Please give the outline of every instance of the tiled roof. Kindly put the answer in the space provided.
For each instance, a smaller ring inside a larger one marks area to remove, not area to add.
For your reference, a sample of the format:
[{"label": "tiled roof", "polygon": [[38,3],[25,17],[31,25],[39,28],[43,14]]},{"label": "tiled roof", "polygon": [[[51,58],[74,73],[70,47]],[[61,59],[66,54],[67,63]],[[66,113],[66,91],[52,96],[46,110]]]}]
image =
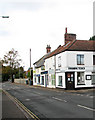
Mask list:
[{"label": "tiled roof", "polygon": [[45,58],[52,52],[48,53],[41,58],[32,65],[37,65],[34,67],[38,68],[42,66],[44,66]]},{"label": "tiled roof", "polygon": [[70,42],[69,42],[65,45],[59,47],[50,53],[45,59],[46,59],[53,56],[65,51],[95,51],[95,41],[81,40],[74,40]]}]

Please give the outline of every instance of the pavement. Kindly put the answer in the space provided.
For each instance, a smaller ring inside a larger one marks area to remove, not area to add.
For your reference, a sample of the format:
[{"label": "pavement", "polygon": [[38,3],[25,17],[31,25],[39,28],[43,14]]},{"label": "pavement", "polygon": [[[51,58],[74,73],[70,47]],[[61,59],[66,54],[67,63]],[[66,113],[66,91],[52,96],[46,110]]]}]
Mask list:
[{"label": "pavement", "polygon": [[27,119],[23,111],[21,111],[21,109],[8,97],[3,91],[2,93],[2,120],[7,120],[8,118],[8,120],[12,119],[15,120],[13,119],[17,120],[15,119],[20,120],[18,119],[23,120],[27,120]]},{"label": "pavement", "polygon": [[35,88],[47,90],[50,90],[59,92],[63,92],[76,93],[82,93],[91,92],[92,91],[94,95],[95,93],[95,88],[90,88],[86,89],[88,88],[81,89],[83,88],[71,90],[66,90],[62,88],[50,88],[37,85],[33,85],[25,84],[16,83],[12,83],[12,84],[17,85],[22,85],[28,87],[32,88],[30,87]]}]

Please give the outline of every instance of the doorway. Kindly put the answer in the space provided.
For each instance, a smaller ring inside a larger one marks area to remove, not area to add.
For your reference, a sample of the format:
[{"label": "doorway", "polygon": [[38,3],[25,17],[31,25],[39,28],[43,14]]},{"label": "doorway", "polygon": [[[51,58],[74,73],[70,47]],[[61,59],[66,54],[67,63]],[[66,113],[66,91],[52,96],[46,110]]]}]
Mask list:
[{"label": "doorway", "polygon": [[66,75],[66,89],[69,90],[73,90],[74,88],[74,72],[68,72],[64,75]]}]

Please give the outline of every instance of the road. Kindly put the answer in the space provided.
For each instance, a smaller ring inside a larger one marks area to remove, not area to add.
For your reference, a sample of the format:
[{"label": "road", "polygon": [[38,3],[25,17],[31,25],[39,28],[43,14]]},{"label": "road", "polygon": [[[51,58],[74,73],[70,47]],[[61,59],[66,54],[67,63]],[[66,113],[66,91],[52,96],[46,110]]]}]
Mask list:
[{"label": "road", "polygon": [[94,92],[90,90],[85,92],[68,92],[64,90],[54,90],[50,89],[50,90],[45,88],[41,88],[30,86],[24,85],[14,84],[7,82],[5,84],[4,82],[2,88],[8,92],[13,96],[15,97],[20,101],[30,110],[37,116],[40,118],[51,118],[49,119],[58,118],[70,118],[74,119],[79,118],[93,118],[93,116],[95,112],[95,110],[93,106],[94,98],[95,97],[93,93]]}]

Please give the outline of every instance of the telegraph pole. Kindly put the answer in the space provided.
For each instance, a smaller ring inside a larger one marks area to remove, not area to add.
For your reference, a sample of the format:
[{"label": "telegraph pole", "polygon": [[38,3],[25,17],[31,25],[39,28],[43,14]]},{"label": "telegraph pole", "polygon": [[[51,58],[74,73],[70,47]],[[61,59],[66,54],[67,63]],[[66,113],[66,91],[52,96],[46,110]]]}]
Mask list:
[{"label": "telegraph pole", "polygon": [[30,86],[31,84],[31,48],[30,50]]},{"label": "telegraph pole", "polygon": [[31,67],[31,48],[30,50],[30,69]]}]

